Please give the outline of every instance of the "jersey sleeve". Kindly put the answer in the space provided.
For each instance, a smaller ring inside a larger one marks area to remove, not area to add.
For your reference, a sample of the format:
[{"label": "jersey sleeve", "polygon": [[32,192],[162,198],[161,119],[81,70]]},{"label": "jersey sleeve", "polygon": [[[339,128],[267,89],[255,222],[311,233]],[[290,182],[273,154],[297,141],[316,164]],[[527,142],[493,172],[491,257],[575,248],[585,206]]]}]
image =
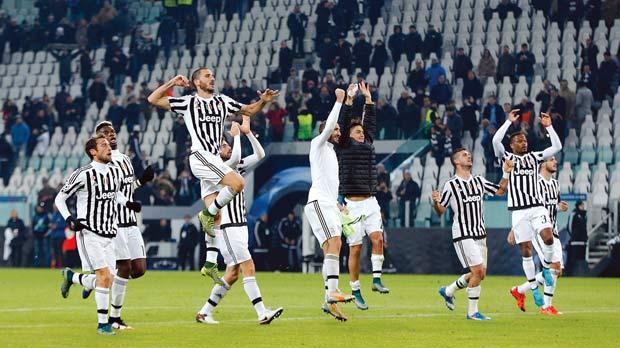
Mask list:
[{"label": "jersey sleeve", "polygon": [[498,190],[499,190],[500,186],[496,184],[489,181],[482,177],[479,177],[481,181],[483,188],[483,192],[488,195],[495,196]]},{"label": "jersey sleeve", "polygon": [[221,97],[228,112],[234,114],[238,113],[243,106],[245,106],[245,104],[240,103],[229,97],[225,95],[221,94],[220,93],[220,97]]},{"label": "jersey sleeve", "polygon": [[189,110],[189,106],[190,100],[189,96],[183,96],[181,97],[168,97],[168,101],[170,105],[170,110],[180,116],[182,116]]},{"label": "jersey sleeve", "polygon": [[82,170],[78,169],[71,174],[66,180],[64,185],[60,191],[68,196],[71,196],[81,189],[84,188],[85,174]]},{"label": "jersey sleeve", "polygon": [[443,189],[439,203],[442,206],[446,208],[449,206],[451,198],[452,198],[452,193],[449,182],[446,182]]},{"label": "jersey sleeve", "polygon": [[532,157],[533,157],[537,164],[543,163],[545,159],[545,155],[543,151],[534,151],[536,152],[531,152]]}]

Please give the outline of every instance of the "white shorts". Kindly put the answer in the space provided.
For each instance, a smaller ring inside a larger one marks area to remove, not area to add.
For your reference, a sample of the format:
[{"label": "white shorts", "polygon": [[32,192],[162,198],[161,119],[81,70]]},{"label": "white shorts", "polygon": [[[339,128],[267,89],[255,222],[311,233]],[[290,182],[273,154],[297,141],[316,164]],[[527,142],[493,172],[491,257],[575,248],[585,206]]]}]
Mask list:
[{"label": "white shorts", "polygon": [[342,233],[342,226],[339,209],[336,202],[312,201],[307,204],[304,208],[304,212],[312,229],[312,231],[321,246],[330,238],[340,237]]},{"label": "white shorts", "polygon": [[248,231],[247,226],[235,226],[231,227],[227,227],[221,230],[216,230],[216,236],[215,241],[219,250],[222,255],[227,266],[233,266],[242,263],[251,259],[251,255],[248,249]]},{"label": "white shorts", "polygon": [[[563,251],[561,242],[558,237],[554,236],[554,241],[553,246],[554,252],[553,257],[551,263],[560,263],[561,268],[564,269],[563,258]],[[532,244],[533,244],[535,250],[542,262],[544,256],[542,248],[544,242],[541,236],[537,235]]]},{"label": "white shorts", "polygon": [[192,173],[196,178],[200,180],[201,186],[201,199],[212,193],[217,191],[213,189],[218,185],[225,175],[232,171],[231,167],[226,166],[221,158],[206,151],[194,151],[189,157],[189,162]]},{"label": "white shorts", "polygon": [[348,244],[352,246],[362,244],[364,235],[369,235],[374,232],[383,232],[383,226],[380,207],[375,197],[374,196],[361,201],[352,201],[345,198],[347,209],[348,207],[350,218],[356,218],[363,215],[366,217],[361,221],[352,225],[354,232],[347,237]]},{"label": "white shorts", "polygon": [[549,216],[547,209],[544,207],[540,206],[521,210],[512,211],[512,228],[515,238],[517,244],[530,241],[545,228],[553,228]]},{"label": "white shorts", "polygon": [[116,258],[113,238],[106,238],[89,231],[82,231],[75,234],[78,250],[80,257],[83,271],[88,272],[92,272],[103,268],[108,267],[113,274],[115,272]]},{"label": "white shorts", "polygon": [[487,253],[486,238],[478,239],[473,239],[465,239],[453,242],[456,253],[464,269],[465,268],[469,268],[472,266],[482,265],[485,269],[487,266]]},{"label": "white shorts", "polygon": [[118,227],[117,236],[113,239],[115,250],[117,260],[131,260],[143,258],[146,258],[144,243],[140,229],[136,226],[131,226],[127,227]]}]

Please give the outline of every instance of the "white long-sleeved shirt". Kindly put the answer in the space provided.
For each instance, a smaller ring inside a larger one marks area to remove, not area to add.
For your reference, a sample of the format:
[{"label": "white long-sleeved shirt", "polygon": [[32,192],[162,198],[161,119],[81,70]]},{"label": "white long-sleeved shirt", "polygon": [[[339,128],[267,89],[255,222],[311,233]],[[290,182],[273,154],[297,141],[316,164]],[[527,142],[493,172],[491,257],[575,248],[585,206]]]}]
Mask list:
[{"label": "white long-sleeved shirt", "polygon": [[337,156],[333,145],[328,141],[337,123],[342,103],[336,101],[328,117],[323,131],[311,141],[311,147],[309,156],[311,171],[312,185],[309,192],[308,198],[308,202],[317,201],[324,201],[336,204],[337,202],[339,182],[339,170]]},{"label": "white long-sleeved shirt", "polygon": [[120,168],[113,165],[94,161],[89,164],[74,171],[67,179],[64,186],[55,198],[55,203],[63,218],[67,219],[71,214],[66,204],[66,200],[73,195],[77,195],[77,219],[87,226],[89,230],[101,236],[111,238],[115,236],[117,231],[117,217],[119,204],[124,206],[128,201],[125,195],[121,192],[122,186],[121,180],[122,176]]}]

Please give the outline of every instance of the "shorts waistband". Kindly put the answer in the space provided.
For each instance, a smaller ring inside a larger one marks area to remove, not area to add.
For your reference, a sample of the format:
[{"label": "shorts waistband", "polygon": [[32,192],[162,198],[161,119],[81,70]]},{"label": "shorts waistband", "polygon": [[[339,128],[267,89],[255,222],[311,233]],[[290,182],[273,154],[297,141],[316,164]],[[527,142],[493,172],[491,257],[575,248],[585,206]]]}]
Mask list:
[{"label": "shorts waistband", "polygon": [[223,229],[229,228],[232,227],[240,227],[247,226],[247,222],[242,222],[244,223],[229,223],[220,225],[220,228]]},{"label": "shorts waistband", "polygon": [[130,227],[137,226],[137,223],[135,222],[129,222],[131,223],[126,223],[118,224],[118,227],[121,228],[125,228]]},{"label": "shorts waistband", "polygon": [[485,235],[483,236],[466,236],[455,238],[452,239],[453,243],[457,243],[456,242],[468,239],[472,239],[477,240],[486,239],[487,236]]},{"label": "shorts waistband", "polygon": [[513,211],[524,210],[537,207],[543,207],[543,205],[541,204],[531,204],[533,205],[529,205],[517,207],[509,207],[508,209],[509,211]]}]

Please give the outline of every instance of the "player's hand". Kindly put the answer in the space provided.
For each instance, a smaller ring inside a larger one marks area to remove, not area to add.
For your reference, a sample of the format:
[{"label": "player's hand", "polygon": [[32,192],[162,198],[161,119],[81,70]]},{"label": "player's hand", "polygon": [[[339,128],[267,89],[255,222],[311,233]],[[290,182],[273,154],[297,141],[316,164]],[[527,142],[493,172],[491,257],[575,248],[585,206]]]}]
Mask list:
[{"label": "player's hand", "polygon": [[519,114],[517,113],[521,110],[519,109],[514,109],[509,112],[508,119],[511,121],[509,122],[514,122],[519,118]]},{"label": "player's hand", "polygon": [[508,159],[507,158],[504,162],[503,169],[504,172],[508,173],[512,172],[513,168],[514,168],[514,164],[512,160]]},{"label": "player's hand", "polygon": [[231,126],[231,130],[230,131],[231,135],[235,137],[239,135],[240,135],[240,127],[239,123],[235,122],[232,122]]},{"label": "player's hand", "polygon": [[367,102],[370,101],[372,101],[372,98],[370,90],[370,84],[369,84],[364,81],[363,81],[359,84],[359,88],[361,93],[365,98]]},{"label": "player's hand", "polygon": [[190,86],[189,81],[185,76],[181,75],[178,75],[169,81],[175,86],[184,87],[188,87]]},{"label": "player's hand", "polygon": [[336,100],[336,101],[341,103],[344,101],[345,95],[345,91],[342,89],[338,88],[335,90]]},{"label": "player's hand", "polygon": [[242,118],[243,120],[241,125],[240,128],[241,133],[245,134],[249,134],[251,130],[250,123],[250,117],[245,115],[243,115]]},{"label": "player's hand", "polygon": [[128,201],[125,205],[126,207],[135,212],[138,212],[138,214],[141,210],[141,203],[132,201]]},{"label": "player's hand", "polygon": [[68,227],[73,231],[78,232],[82,230],[87,228],[88,227],[76,219],[72,216],[70,216],[65,220]]},{"label": "player's hand", "polygon": [[264,103],[269,102],[279,95],[279,91],[277,90],[266,89],[264,92],[257,91],[258,96],[260,97],[261,101],[266,102]]},{"label": "player's hand", "polygon": [[357,95],[358,89],[358,85],[357,83],[353,83],[349,85],[347,89],[347,97],[349,98],[353,98]]},{"label": "player's hand", "polygon": [[565,212],[568,210],[569,206],[567,202],[563,201],[559,202],[558,206],[560,210],[560,211]]},{"label": "player's hand", "polygon": [[513,230],[510,230],[510,231],[507,237],[507,243],[512,246],[513,246],[517,243],[516,242]]},{"label": "player's hand", "polygon": [[148,165],[145,169],[142,175],[139,179],[140,186],[141,185],[143,185],[153,180],[155,175],[154,168],[150,165]]},{"label": "player's hand", "polygon": [[541,125],[546,128],[547,127],[551,126],[552,122],[551,117],[549,114],[545,113],[541,113],[540,120],[541,118]]},{"label": "player's hand", "polygon": [[432,201],[435,203],[439,203],[441,198],[441,195],[439,191],[432,191],[431,196]]}]

